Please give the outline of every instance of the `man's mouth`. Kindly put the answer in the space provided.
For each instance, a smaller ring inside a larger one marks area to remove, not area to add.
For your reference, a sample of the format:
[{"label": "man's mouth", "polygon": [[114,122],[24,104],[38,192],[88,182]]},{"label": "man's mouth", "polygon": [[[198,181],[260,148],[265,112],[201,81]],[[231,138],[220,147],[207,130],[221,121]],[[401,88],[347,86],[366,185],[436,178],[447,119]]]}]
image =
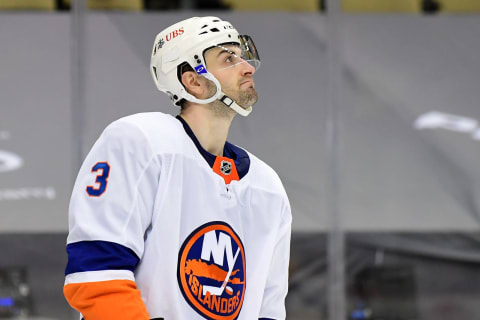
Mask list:
[{"label": "man's mouth", "polygon": [[253,80],[247,80],[243,82],[240,84],[240,86],[245,85],[249,85],[253,87],[254,87],[254,83]]}]

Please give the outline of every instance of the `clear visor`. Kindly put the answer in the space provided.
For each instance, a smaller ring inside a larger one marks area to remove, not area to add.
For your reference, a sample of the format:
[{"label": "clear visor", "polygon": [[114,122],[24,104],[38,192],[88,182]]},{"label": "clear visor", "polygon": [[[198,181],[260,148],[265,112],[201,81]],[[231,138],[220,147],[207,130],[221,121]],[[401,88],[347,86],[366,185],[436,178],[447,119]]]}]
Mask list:
[{"label": "clear visor", "polygon": [[210,48],[204,53],[204,57],[207,64],[207,69],[214,68],[217,70],[223,70],[235,67],[241,67],[245,63],[249,63],[256,71],[260,66],[260,57],[253,41],[251,37],[247,35],[240,35],[239,38],[240,42],[240,46],[236,43],[226,43]]}]

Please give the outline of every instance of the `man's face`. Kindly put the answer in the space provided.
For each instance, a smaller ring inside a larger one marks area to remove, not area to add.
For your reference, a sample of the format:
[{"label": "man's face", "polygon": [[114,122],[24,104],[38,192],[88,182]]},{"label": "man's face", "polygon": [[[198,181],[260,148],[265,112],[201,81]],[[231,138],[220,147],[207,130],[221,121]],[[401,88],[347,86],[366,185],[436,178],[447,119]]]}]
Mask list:
[{"label": "man's face", "polygon": [[246,61],[241,58],[241,49],[235,45],[227,44],[220,47],[216,47],[209,50],[205,53],[205,59],[209,72],[213,74],[220,83],[223,92],[233,99],[241,106],[246,108],[256,103],[258,96],[254,86],[253,74],[255,73],[255,68]]}]

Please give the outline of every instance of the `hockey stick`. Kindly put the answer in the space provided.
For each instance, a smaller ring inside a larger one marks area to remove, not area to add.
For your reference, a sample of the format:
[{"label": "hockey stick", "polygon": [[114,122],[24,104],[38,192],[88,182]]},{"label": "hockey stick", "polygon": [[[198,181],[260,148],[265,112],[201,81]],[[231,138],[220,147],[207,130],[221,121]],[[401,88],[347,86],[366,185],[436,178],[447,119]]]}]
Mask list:
[{"label": "hockey stick", "polygon": [[239,248],[237,248],[236,254],[235,254],[232,265],[228,272],[224,281],[220,287],[207,286],[203,286],[203,295],[206,295],[206,292],[210,292],[211,295],[221,296],[227,284],[234,267],[237,258],[239,253]]}]

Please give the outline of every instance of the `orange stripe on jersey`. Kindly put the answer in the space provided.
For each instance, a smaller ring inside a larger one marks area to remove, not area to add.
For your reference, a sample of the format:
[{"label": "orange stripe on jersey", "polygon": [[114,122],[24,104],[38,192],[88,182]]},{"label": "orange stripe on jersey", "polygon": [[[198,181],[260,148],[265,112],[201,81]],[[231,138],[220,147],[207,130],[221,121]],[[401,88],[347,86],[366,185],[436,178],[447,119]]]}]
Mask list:
[{"label": "orange stripe on jersey", "polygon": [[231,181],[235,180],[239,181],[239,178],[235,164],[233,160],[229,158],[217,156],[214,163],[213,168],[212,168],[214,172],[218,174],[222,177],[224,178],[226,184],[230,184]]},{"label": "orange stripe on jersey", "polygon": [[140,292],[136,287],[136,283],[129,280],[112,280],[108,281],[67,284],[64,288],[64,295],[71,306],[82,314],[85,320],[146,320],[150,319],[144,303],[141,297]]}]

